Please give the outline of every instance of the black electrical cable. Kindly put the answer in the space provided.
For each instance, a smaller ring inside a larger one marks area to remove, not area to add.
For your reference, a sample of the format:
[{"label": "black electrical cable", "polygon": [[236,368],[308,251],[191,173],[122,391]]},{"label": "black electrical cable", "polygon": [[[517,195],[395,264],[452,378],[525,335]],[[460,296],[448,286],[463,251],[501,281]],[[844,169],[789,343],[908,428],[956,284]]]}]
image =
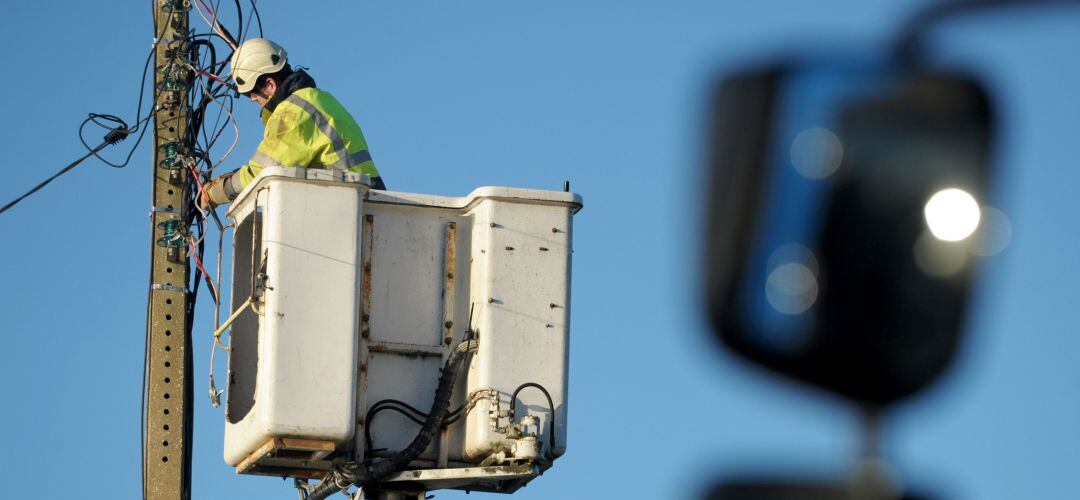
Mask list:
[{"label": "black electrical cable", "polygon": [[215,20],[215,25],[221,32],[222,37],[232,46],[239,46],[239,42],[237,40],[233,35],[220,21],[216,19],[216,8],[214,12]]},{"label": "black electrical cable", "polygon": [[237,42],[238,47],[243,40],[244,36],[243,10],[239,0],[234,0],[235,5],[237,13],[237,34],[241,37]]},{"label": "black electrical cable", "polygon": [[[210,96],[203,95],[197,106],[192,109],[192,115],[189,119],[190,122],[187,131],[187,138],[189,142],[198,145],[199,134],[202,134],[203,142],[208,143],[210,142],[203,122],[207,107],[211,100]],[[209,146],[202,151],[205,153]]]},{"label": "black electrical cable", "polygon": [[[133,133],[139,129],[139,136],[126,157],[123,163],[119,164],[112,163],[94,152],[93,155],[103,162],[112,167],[117,168],[123,168],[129,163],[131,158],[141,142],[145,134],[146,128],[141,127],[141,124],[147,120],[141,119],[142,105],[145,93],[147,74],[150,62],[156,51],[157,43],[151,48],[144,64],[143,70],[140,79],[140,85],[139,96],[136,107],[135,128],[130,130],[129,133]],[[83,129],[87,123],[85,120],[79,129],[80,142],[89,150],[93,149],[85,142],[83,136]],[[154,40],[159,40],[163,32],[157,33],[157,29],[155,24],[155,32],[159,35]],[[91,116],[103,117],[111,115],[103,115],[91,114]],[[149,111],[147,118],[153,115]],[[102,125],[95,120],[94,124]],[[170,19],[174,14],[170,12]]]},{"label": "black electrical cable", "polygon": [[[199,88],[202,92],[201,98],[196,106],[192,108],[188,118],[189,123],[185,130],[185,142],[189,144],[196,144],[199,132],[206,134],[202,125],[206,110],[211,98],[216,82],[212,82],[206,87],[210,92],[209,96],[205,89]],[[189,37],[190,46],[189,54],[192,61],[198,61],[201,67],[213,69],[217,60],[216,47],[207,39],[193,39]],[[201,45],[207,47],[210,59],[208,66],[203,63],[198,49]],[[194,84],[190,102],[194,101],[195,91]],[[200,78],[197,74],[194,78]]]},{"label": "black electrical cable", "polygon": [[[113,115],[90,113],[89,117],[83,121],[78,130],[79,139],[83,146],[94,156],[111,167],[116,168],[124,168],[127,164],[145,133],[146,128],[140,126],[151,117],[149,115],[145,118],[137,122],[134,129],[129,129],[123,121],[123,120]],[[126,130],[125,137],[136,130],[141,129],[139,137],[136,143],[131,150],[123,163],[119,164],[115,164],[110,162],[99,155],[100,148],[96,149],[90,146],[85,140],[84,131],[86,125],[91,123],[110,130],[121,128]],[[116,124],[116,127],[111,127],[103,123],[99,120]]]},{"label": "black electrical cable", "polygon": [[[38,191],[57,178],[73,169],[89,157],[95,155],[106,147],[118,143],[126,138],[130,132],[126,124],[121,119],[109,116],[109,120],[117,120],[118,126],[110,130],[104,138],[102,143],[96,147],[90,148],[88,145],[88,153],[66,166],[56,173],[44,180],[24,194],[13,200],[0,208],[0,215],[23,200]],[[85,120],[84,124],[92,120],[94,115]]]},{"label": "black electrical cable", "polygon": [[[206,144],[206,150],[210,150],[213,146],[221,136],[223,130],[228,127],[228,121],[226,121],[219,127],[215,127],[214,132],[214,138]],[[227,106],[229,114],[235,114],[234,104],[235,106],[235,99],[227,95],[223,95],[219,94],[214,96],[215,100],[223,97],[227,99]],[[223,111],[219,111],[219,116],[218,120],[220,120],[220,116]],[[213,166],[208,162],[208,168]],[[208,156],[206,160],[210,160]]]},{"label": "black electrical cable", "polygon": [[[216,124],[220,122],[223,111],[227,108],[231,114],[233,107],[233,100],[227,91],[232,89],[232,85],[226,85],[212,80],[205,88],[194,86],[199,89],[201,98],[196,99],[196,93],[192,92],[191,102],[198,102],[189,117],[189,125],[186,129],[188,142],[197,145],[200,133],[205,144],[204,151],[210,151],[222,131],[228,126],[228,122],[222,124],[220,129]],[[196,38],[205,35],[193,35],[188,38],[191,42],[191,56],[193,60],[199,59],[199,65],[212,71],[217,67],[218,63],[216,48],[209,38],[200,39]],[[211,101],[225,99],[227,103],[219,102],[222,106],[215,121],[215,132],[214,139],[210,139],[205,125],[207,109]],[[210,59],[209,64],[204,64],[198,52],[200,46],[207,46]],[[207,171],[211,171],[213,166],[210,162],[208,154],[205,158],[207,166]],[[218,93],[219,88],[222,92]]]},{"label": "black electrical cable", "polygon": [[215,32],[212,31],[204,33],[197,33],[189,34],[187,38],[189,40],[200,39],[204,38],[207,39],[216,38],[228,43],[228,40]]},{"label": "black electrical cable", "polygon": [[[145,497],[146,480],[145,451],[146,411],[148,392],[149,352],[151,325],[151,316],[152,288],[148,286],[147,291],[146,323],[144,339],[144,358],[142,375],[141,379],[140,408],[140,465],[142,476],[142,483]],[[153,259],[148,259],[149,267],[147,276],[152,276],[153,272]],[[150,244],[150,252],[153,254],[155,243],[151,237]]]},{"label": "black electrical cable", "polygon": [[252,8],[252,12],[256,20],[259,32],[259,37],[262,38],[264,37],[262,24],[258,9],[256,5],[256,0],[250,0]]},{"label": "black electrical cable", "polygon": [[[202,262],[205,251],[205,226],[206,218],[199,210],[192,210],[188,212],[187,226],[195,226],[198,244],[194,248],[196,257]],[[194,305],[197,295],[201,278],[205,283],[215,302],[220,302],[219,294],[209,275],[203,273],[203,269],[196,266],[195,272],[192,274],[193,278],[188,289],[192,291],[191,302],[192,311],[188,317],[194,317]],[[192,183],[188,183],[184,195],[187,200],[189,200],[189,205],[195,201],[196,192],[194,191]]]},{"label": "black electrical cable", "polygon": [[[181,466],[183,476],[181,498],[190,498],[190,491],[192,468],[190,464],[193,450],[194,398],[194,376],[183,376],[183,404],[186,409],[183,413],[184,419],[184,430],[183,451],[185,459]],[[191,272],[191,259],[185,259],[185,276],[193,276],[195,287],[186,283],[185,320],[184,352],[188,354],[184,355],[184,373],[190,374],[194,372],[194,366],[193,329],[195,317],[195,307],[197,303],[199,290],[198,283],[201,271]],[[185,195],[190,197],[190,182],[185,188]],[[202,239],[195,252],[202,254]],[[192,219],[196,216],[192,214],[188,218]]]},{"label": "black electrical cable", "polygon": [[[198,105],[191,109],[188,119],[188,125],[185,129],[185,144],[195,144],[191,152],[193,156],[206,163],[206,172],[211,172],[213,167],[208,152],[219,137],[220,131],[227,127],[228,122],[223,124],[213,140],[209,138],[205,124],[206,111],[210,103],[215,99],[228,98],[228,107],[231,113],[233,101],[220,82],[212,82],[205,88],[193,85],[192,92],[189,102],[195,102],[197,95],[201,95]],[[204,34],[188,36],[191,45],[189,49],[191,60],[199,62],[199,66],[213,70],[217,65],[217,51],[210,38]],[[205,280],[210,291],[215,296],[215,300],[220,300],[218,293],[209,276],[205,276]],[[209,211],[218,229],[224,231],[224,225],[215,211]],[[198,49],[201,45],[208,48],[209,64],[205,63]],[[200,133],[206,146],[201,152],[198,147]],[[197,203],[198,192],[192,192],[192,203]],[[201,260],[204,254],[201,243],[197,255]],[[223,89],[220,94],[213,93],[219,89]],[[221,111],[219,110],[217,121],[220,121]]]},{"label": "black electrical cable", "polygon": [[249,14],[247,22],[241,35],[241,39],[247,39],[250,31],[252,20],[257,20],[259,29],[259,38],[263,37],[262,29],[261,24],[261,19],[257,19],[258,15],[254,0],[250,0],[251,5],[251,9],[249,9]]},{"label": "black electrical cable", "polygon": [[[209,64],[202,64],[200,60],[199,66],[204,70],[209,69],[212,71],[214,67],[216,67],[218,61],[216,48],[212,42],[208,39],[200,39],[189,36],[191,60],[195,61],[200,59],[197,47],[204,46],[208,48],[210,60]],[[209,86],[212,90],[215,85],[221,85],[218,82],[212,81]]]},{"label": "black electrical cable", "polygon": [[[183,404],[186,409],[183,413],[185,429],[183,447],[185,460],[182,464],[182,473],[184,477],[182,485],[184,489],[181,493],[181,498],[190,498],[190,491],[192,470],[191,463],[194,441],[193,437],[195,408],[194,403],[194,376],[183,376]],[[186,295],[186,318],[184,342],[184,374],[194,374],[194,356],[193,335],[195,315],[195,306],[197,302],[199,289],[198,282],[200,271],[191,274],[191,259],[185,259],[185,276],[194,275],[194,286],[188,285]],[[196,252],[201,256],[203,241],[201,238]],[[187,185],[189,192],[191,185],[190,181]]]},{"label": "black electrical cable", "polygon": [[[226,38],[215,32],[209,32],[207,33],[203,33],[193,34],[188,36],[188,40],[201,39],[201,38],[210,39],[214,38],[219,39],[229,45],[230,40]],[[231,45],[230,48],[231,51]]]}]

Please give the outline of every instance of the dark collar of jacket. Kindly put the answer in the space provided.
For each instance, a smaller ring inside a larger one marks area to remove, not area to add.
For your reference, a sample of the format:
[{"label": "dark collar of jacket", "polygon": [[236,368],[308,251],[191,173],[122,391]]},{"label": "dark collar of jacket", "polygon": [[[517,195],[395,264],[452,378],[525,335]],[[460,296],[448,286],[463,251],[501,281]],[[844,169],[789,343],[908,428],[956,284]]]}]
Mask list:
[{"label": "dark collar of jacket", "polygon": [[288,76],[284,80],[277,88],[275,92],[268,101],[264,109],[270,113],[274,111],[279,104],[299,89],[317,87],[314,79],[303,70],[299,69]]}]

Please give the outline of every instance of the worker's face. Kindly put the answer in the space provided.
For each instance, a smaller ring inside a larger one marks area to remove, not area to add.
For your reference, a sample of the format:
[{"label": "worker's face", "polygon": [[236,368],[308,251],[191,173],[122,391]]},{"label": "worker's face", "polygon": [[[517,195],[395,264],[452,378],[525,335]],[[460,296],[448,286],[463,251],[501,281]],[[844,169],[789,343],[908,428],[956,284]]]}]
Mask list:
[{"label": "worker's face", "polygon": [[272,78],[267,78],[265,84],[249,93],[248,96],[252,101],[257,103],[261,108],[265,107],[267,103],[274,94],[277,88],[277,82]]}]

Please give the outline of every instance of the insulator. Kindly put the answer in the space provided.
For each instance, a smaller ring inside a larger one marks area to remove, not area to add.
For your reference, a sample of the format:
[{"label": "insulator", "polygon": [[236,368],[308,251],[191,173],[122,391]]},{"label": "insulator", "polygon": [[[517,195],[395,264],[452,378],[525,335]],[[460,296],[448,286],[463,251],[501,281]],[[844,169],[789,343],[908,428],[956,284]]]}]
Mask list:
[{"label": "insulator", "polygon": [[186,0],[161,0],[161,9],[166,12],[171,12],[190,11],[192,7],[191,1]]},{"label": "insulator", "polygon": [[162,80],[157,86],[159,90],[166,91],[178,91],[183,92],[188,89],[188,85],[184,79],[179,79],[166,76]]},{"label": "insulator", "polygon": [[156,87],[163,91],[187,91],[189,87],[188,80],[191,73],[189,69],[176,63],[171,62],[157,68],[158,73],[161,75],[161,80]]},{"label": "insulator", "polygon": [[178,141],[172,141],[159,145],[159,154],[160,156],[159,167],[164,169],[173,170],[182,169],[186,156],[181,153],[182,149],[182,144]]},{"label": "insulator", "polygon": [[163,236],[155,241],[157,245],[168,248],[179,248],[185,246],[182,222],[177,219],[170,219],[162,222],[156,225],[163,230]]}]

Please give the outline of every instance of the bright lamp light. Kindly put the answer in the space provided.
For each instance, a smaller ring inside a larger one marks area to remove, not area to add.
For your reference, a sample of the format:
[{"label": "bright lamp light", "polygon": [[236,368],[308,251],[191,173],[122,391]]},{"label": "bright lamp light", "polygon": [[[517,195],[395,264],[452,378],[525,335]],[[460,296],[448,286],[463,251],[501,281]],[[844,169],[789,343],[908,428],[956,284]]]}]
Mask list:
[{"label": "bright lamp light", "polygon": [[936,238],[946,241],[960,241],[972,235],[979,225],[981,214],[979,204],[973,196],[964,190],[955,188],[949,188],[937,192],[929,199],[924,208],[924,215],[930,231]]}]

